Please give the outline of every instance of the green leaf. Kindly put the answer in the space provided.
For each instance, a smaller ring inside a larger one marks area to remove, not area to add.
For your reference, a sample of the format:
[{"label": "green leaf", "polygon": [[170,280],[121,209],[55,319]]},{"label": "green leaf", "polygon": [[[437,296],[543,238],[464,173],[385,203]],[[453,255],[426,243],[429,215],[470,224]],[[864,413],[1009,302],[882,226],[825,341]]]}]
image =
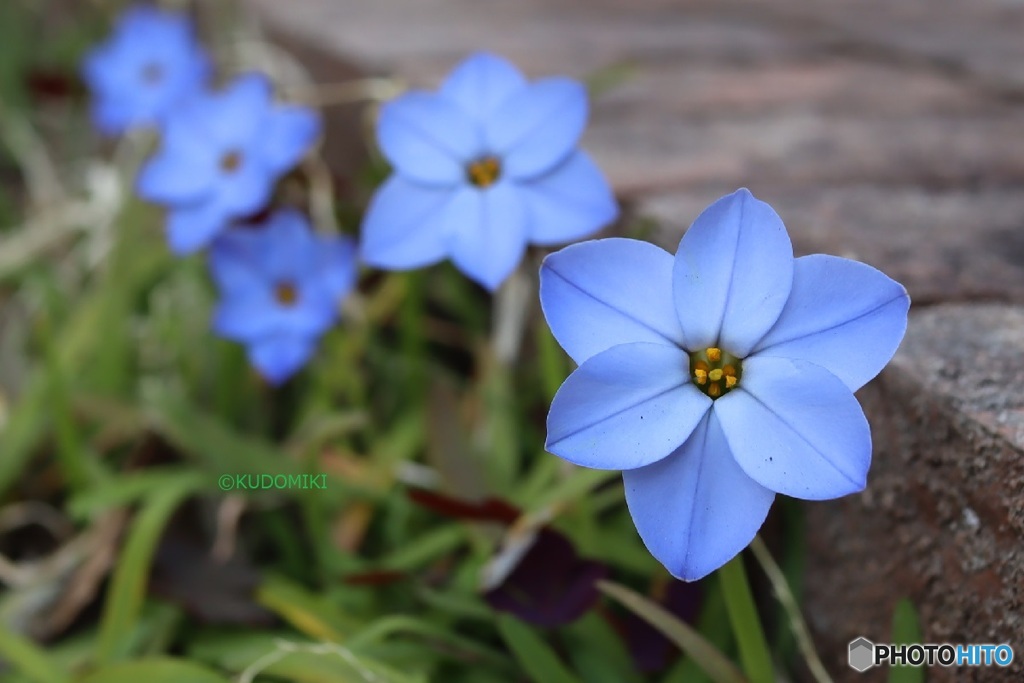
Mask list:
[{"label": "green leaf", "polygon": [[570,672],[550,647],[530,628],[515,618],[507,615],[501,615],[498,619],[499,632],[512,651],[521,666],[534,683],[581,683],[579,679]]},{"label": "green leaf", "polygon": [[[904,598],[897,603],[894,609],[892,624],[892,644],[897,645],[907,645],[922,642],[923,638],[919,620],[913,604],[909,599]],[[890,668],[888,679],[889,683],[923,683],[925,679],[925,667],[919,667],[898,665]]]},{"label": "green leaf", "polygon": [[361,625],[350,617],[333,608],[323,597],[310,593],[303,588],[283,578],[269,577],[257,591],[257,601],[266,608],[274,612],[300,632],[318,641],[342,642]]},{"label": "green leaf", "polygon": [[730,660],[689,625],[677,618],[658,604],[621,585],[607,581],[599,581],[598,586],[601,591],[621,603],[638,616],[642,618],[664,635],[688,655],[717,683],[745,683],[746,679],[742,673]]},{"label": "green leaf", "polygon": [[168,658],[153,658],[109,665],[92,672],[79,682],[82,683],[229,683],[228,679],[205,667],[187,661]]},{"label": "green leaf", "polygon": [[771,657],[743,564],[743,555],[738,555],[718,570],[723,593],[733,630],[736,637],[745,673],[753,683],[773,683],[775,678]]},{"label": "green leaf", "polygon": [[4,627],[0,627],[0,659],[7,663],[30,680],[36,683],[67,683],[71,680],[69,676],[55,666],[46,653],[31,641],[16,633]]},{"label": "green leaf", "polygon": [[183,482],[176,486],[169,486],[154,492],[151,499],[136,517],[114,572],[101,620],[97,656],[97,661],[102,664],[114,662],[124,657],[143,605],[152,557],[165,525],[182,500],[195,491],[194,482]]}]

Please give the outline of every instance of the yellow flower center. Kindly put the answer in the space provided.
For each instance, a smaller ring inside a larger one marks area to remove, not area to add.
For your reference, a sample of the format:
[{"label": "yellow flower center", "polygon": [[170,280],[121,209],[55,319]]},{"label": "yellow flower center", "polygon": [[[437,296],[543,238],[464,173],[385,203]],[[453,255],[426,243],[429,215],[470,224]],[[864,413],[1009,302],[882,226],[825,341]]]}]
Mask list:
[{"label": "yellow flower center", "polygon": [[722,396],[737,387],[742,373],[740,359],[716,347],[709,347],[701,351],[690,354],[690,362],[691,376],[694,383],[704,393],[713,399]]},{"label": "yellow flower center", "polygon": [[220,162],[220,167],[223,172],[228,174],[235,172],[240,166],[242,162],[242,154],[237,151],[230,151],[222,156]]},{"label": "yellow flower center", "polygon": [[497,158],[491,156],[487,156],[470,163],[467,169],[467,177],[470,183],[479,188],[483,189],[492,185],[499,179],[501,172],[501,165]]},{"label": "yellow flower center", "polygon": [[298,291],[294,284],[287,282],[277,283],[275,290],[275,298],[280,305],[288,307],[292,306],[298,301]]}]

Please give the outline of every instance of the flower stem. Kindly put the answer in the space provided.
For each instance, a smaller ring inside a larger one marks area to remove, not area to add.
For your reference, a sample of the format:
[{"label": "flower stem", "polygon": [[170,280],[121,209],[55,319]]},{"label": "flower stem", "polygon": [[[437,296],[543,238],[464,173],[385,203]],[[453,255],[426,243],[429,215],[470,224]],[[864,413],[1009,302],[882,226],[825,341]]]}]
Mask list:
[{"label": "flower stem", "polygon": [[782,570],[771,555],[762,539],[757,535],[752,542],[750,548],[771,582],[777,598],[789,617],[793,633],[799,648],[814,679],[819,683],[833,683],[815,649],[807,625],[802,616],[795,597],[790,589]]},{"label": "flower stem", "polygon": [[729,618],[738,643],[742,665],[751,683],[773,683],[774,677],[772,661],[750,588],[741,555],[738,555],[718,571]]}]

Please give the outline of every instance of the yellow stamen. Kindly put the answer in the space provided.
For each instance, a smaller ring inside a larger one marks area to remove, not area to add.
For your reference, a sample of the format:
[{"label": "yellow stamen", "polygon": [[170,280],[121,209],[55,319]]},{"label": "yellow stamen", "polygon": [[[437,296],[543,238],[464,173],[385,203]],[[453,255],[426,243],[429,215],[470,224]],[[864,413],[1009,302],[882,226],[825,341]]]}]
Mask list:
[{"label": "yellow stamen", "polygon": [[711,370],[708,374],[709,379],[716,382],[722,379],[723,375],[723,370],[718,368]]},{"label": "yellow stamen", "polygon": [[721,386],[717,383],[713,383],[708,386],[707,394],[712,398],[716,398],[721,395]]},{"label": "yellow stamen", "polygon": [[722,369],[725,376],[729,377],[733,377],[737,375],[736,368],[732,365],[725,365]]},{"label": "yellow stamen", "polygon": [[726,388],[731,389],[737,385],[738,379],[733,375],[729,375],[725,377]]},{"label": "yellow stamen", "polygon": [[298,292],[294,284],[287,282],[281,282],[275,288],[275,297],[278,303],[287,307],[293,306],[298,301]]},{"label": "yellow stamen", "polygon": [[710,347],[706,349],[706,353],[707,357],[710,362],[716,362],[720,361],[722,356],[722,352],[720,348],[714,347]]},{"label": "yellow stamen", "polygon": [[488,156],[471,163],[467,169],[467,176],[470,183],[481,189],[486,188],[492,185],[498,180],[501,170],[500,162],[497,158]]},{"label": "yellow stamen", "polygon": [[694,371],[695,382],[699,385],[704,385],[707,381],[708,376],[708,372],[705,370],[699,368]]}]

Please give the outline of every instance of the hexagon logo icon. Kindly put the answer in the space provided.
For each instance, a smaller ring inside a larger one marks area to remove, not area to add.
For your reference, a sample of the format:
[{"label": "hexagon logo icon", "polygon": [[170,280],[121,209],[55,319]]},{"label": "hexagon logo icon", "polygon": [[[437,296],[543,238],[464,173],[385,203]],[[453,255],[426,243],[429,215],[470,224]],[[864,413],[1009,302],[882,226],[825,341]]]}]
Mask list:
[{"label": "hexagon logo icon", "polygon": [[863,672],[870,668],[874,665],[874,643],[861,636],[849,643],[849,665],[858,672]]}]

